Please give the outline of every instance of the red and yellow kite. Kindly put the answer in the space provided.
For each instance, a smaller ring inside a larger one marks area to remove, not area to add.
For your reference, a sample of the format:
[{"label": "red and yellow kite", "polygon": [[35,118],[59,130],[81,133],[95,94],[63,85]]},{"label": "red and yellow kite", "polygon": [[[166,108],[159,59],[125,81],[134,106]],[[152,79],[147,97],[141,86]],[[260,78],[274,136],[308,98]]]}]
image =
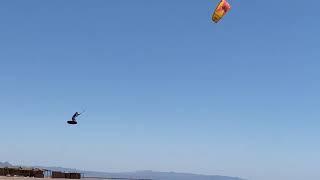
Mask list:
[{"label": "red and yellow kite", "polygon": [[217,7],[216,8],[212,16],[212,20],[216,23],[218,23],[225,15],[231,8],[230,4],[226,1],[228,0],[221,0]]}]

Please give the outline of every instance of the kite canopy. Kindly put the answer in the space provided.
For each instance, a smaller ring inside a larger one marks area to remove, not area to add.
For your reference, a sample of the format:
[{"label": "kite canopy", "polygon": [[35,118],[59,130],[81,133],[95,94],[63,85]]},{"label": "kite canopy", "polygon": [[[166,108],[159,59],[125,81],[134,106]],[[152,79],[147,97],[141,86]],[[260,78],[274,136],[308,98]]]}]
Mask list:
[{"label": "kite canopy", "polygon": [[212,16],[212,20],[216,23],[218,23],[225,15],[231,8],[230,4],[225,0],[221,0],[217,7],[216,8]]}]

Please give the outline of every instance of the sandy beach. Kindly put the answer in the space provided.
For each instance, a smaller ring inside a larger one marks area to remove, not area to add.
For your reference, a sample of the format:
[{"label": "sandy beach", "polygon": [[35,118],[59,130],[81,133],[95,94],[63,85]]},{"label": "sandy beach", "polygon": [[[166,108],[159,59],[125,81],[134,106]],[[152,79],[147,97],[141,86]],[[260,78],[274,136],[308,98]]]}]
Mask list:
[{"label": "sandy beach", "polygon": [[[44,178],[40,178],[26,177],[12,177],[0,176],[0,180],[55,180],[52,178],[48,177]],[[103,180],[100,178],[80,178],[83,180],[83,179],[86,180],[96,180],[98,179]],[[71,180],[69,179],[57,178],[59,179],[55,179],[58,180]],[[105,180],[109,180],[107,179],[102,179]]]},{"label": "sandy beach", "polygon": [[[37,178],[23,177],[10,177],[0,176],[0,180],[26,180],[31,179],[29,180],[33,179],[33,180],[37,179],[41,180],[39,179],[44,179],[42,178]],[[45,179],[49,179],[50,178],[43,178]]]},{"label": "sandy beach", "polygon": [[[10,177],[0,176],[0,180],[44,180],[53,179],[51,178],[40,178],[26,177]],[[67,179],[59,179],[62,180],[67,180]],[[68,180],[71,180],[69,178]]]}]

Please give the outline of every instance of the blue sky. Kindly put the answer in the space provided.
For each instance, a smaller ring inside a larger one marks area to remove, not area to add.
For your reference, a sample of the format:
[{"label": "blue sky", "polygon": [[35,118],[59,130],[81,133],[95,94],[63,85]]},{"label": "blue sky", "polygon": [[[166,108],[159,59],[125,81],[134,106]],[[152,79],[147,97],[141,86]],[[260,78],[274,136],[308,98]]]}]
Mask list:
[{"label": "blue sky", "polygon": [[[112,171],[129,171],[149,169],[160,171],[172,171],[239,176],[255,180],[286,180],[319,179],[320,174],[317,168],[320,160],[319,129],[320,105],[319,36],[320,26],[318,9],[320,2],[313,0],[306,2],[294,0],[290,1],[230,1],[233,10],[218,24],[211,23],[211,14],[218,0],[186,1],[178,0],[147,1],[86,0],[26,1],[9,0],[0,2],[0,82],[1,136],[0,161],[9,161],[15,164],[61,166],[91,170]],[[74,111],[88,110],[79,120],[80,124],[74,128],[65,123]]]}]

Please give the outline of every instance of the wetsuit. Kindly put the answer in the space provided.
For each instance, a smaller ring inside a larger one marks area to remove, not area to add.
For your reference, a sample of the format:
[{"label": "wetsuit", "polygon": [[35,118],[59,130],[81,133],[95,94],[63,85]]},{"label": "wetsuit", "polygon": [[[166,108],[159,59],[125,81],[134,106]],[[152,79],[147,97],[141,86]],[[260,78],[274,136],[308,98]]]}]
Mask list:
[{"label": "wetsuit", "polygon": [[76,117],[77,117],[81,114],[77,112],[72,116],[72,121],[75,121],[76,123]]}]

